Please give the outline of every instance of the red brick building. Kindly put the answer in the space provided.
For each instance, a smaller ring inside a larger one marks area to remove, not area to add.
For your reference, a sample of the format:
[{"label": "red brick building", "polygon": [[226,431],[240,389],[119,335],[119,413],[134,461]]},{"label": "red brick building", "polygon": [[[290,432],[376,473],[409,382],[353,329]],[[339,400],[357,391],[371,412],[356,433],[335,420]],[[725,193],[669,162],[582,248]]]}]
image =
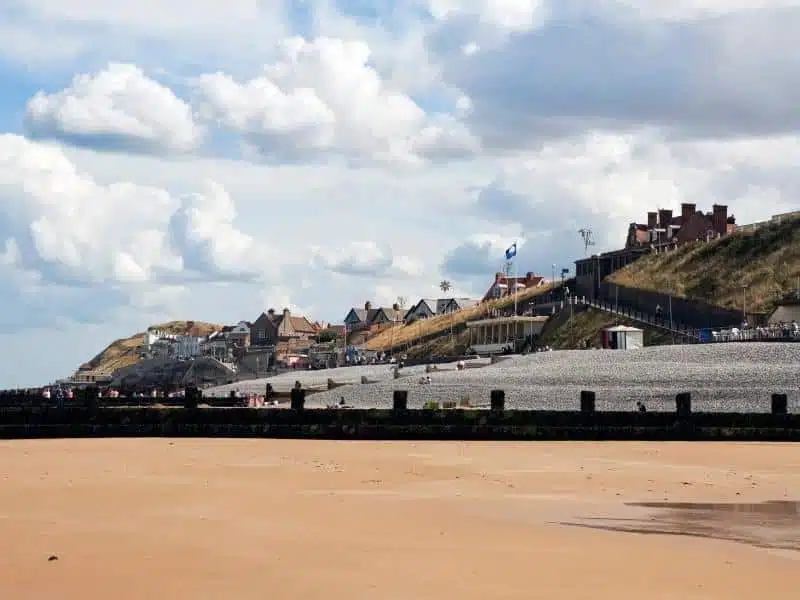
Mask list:
[{"label": "red brick building", "polygon": [[728,207],[724,205],[713,205],[711,212],[704,213],[696,209],[696,205],[691,203],[682,203],[681,208],[681,214],[674,216],[671,209],[662,209],[647,213],[647,224],[631,223],[627,234],[625,248],[645,247],[678,246],[693,241],[714,239],[729,234],[736,230],[735,216],[728,216]]},{"label": "red brick building", "polygon": [[489,300],[501,298],[523,290],[540,286],[544,284],[544,278],[529,272],[522,276],[507,276],[503,273],[497,272],[494,280],[488,289],[481,301],[484,302]]},{"label": "red brick building", "polygon": [[647,223],[630,223],[624,248],[576,260],[576,293],[592,297],[598,296],[602,280],[617,270],[622,268],[653,250],[668,250],[693,241],[706,241],[730,234],[738,229],[733,215],[728,216],[728,206],[713,204],[711,212],[698,211],[694,203],[682,203],[680,215],[673,215],[672,209],[663,209],[647,212]]}]

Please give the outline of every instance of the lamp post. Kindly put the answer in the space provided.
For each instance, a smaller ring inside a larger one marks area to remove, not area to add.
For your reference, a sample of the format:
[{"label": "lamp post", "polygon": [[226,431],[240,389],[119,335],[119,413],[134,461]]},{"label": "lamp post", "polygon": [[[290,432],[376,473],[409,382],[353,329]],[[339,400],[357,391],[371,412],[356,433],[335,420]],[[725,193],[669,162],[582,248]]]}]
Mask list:
[{"label": "lamp post", "polygon": [[742,303],[743,301],[743,323],[748,321],[747,320],[747,299],[746,294],[747,288],[748,286],[743,284],[742,286],[743,292]]}]

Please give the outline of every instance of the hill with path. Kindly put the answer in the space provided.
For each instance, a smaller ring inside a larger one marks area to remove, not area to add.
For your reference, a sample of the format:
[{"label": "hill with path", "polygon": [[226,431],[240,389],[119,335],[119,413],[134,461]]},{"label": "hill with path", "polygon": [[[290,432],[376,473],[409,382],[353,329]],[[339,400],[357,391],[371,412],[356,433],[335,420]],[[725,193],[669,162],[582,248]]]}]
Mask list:
[{"label": "hill with path", "polygon": [[[128,337],[115,340],[93,358],[81,367],[104,373],[112,373],[118,370],[141,362],[140,354],[145,341],[146,332],[140,332]],[[164,331],[171,334],[178,335],[204,336],[222,328],[221,325],[198,321],[170,321],[170,322],[154,325],[149,329]]]}]

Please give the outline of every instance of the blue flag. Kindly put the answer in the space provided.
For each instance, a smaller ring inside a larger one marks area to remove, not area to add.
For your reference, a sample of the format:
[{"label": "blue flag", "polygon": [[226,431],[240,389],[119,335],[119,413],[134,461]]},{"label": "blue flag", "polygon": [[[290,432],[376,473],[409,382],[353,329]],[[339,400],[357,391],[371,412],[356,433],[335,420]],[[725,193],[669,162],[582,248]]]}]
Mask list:
[{"label": "blue flag", "polygon": [[506,260],[510,260],[517,255],[517,246],[516,242],[510,246],[505,252],[505,256]]}]

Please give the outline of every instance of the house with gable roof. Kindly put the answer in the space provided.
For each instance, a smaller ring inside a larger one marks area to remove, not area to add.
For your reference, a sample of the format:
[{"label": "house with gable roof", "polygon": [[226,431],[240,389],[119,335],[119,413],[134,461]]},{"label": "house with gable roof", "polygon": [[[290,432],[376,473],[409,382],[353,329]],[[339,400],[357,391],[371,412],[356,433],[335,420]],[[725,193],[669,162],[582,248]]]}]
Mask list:
[{"label": "house with gable roof", "polygon": [[451,313],[461,309],[476,305],[479,301],[469,298],[441,298],[437,299],[423,298],[409,309],[404,316],[404,322],[407,324],[422,319],[428,318],[439,315]]}]

